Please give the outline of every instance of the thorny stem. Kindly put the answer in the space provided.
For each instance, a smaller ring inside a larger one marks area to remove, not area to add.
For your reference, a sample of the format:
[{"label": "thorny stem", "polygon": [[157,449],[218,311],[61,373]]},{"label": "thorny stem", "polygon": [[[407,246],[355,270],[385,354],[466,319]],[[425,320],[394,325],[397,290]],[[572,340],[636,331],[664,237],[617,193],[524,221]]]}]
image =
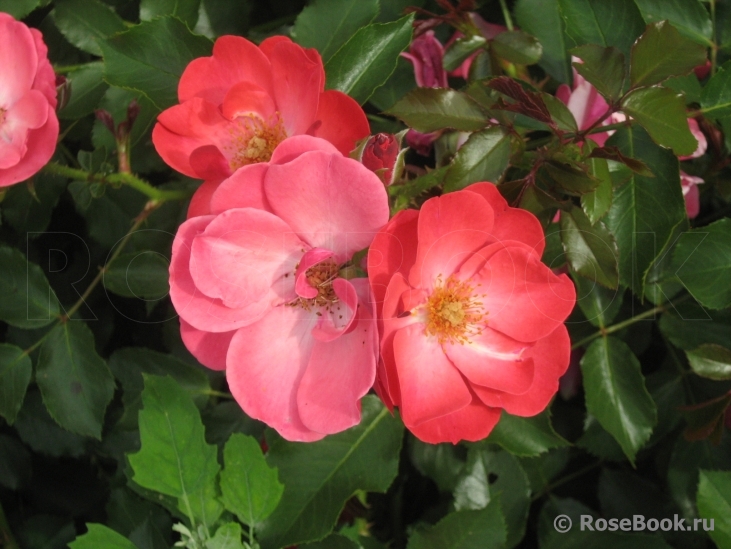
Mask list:
[{"label": "thorny stem", "polygon": [[81,181],[126,185],[133,188],[148,197],[152,200],[161,202],[173,200],[183,200],[189,198],[194,193],[190,190],[164,190],[156,188],[147,182],[130,173],[95,174],[79,169],[74,168],[53,162],[50,162],[41,170],[45,172],[58,175]]}]

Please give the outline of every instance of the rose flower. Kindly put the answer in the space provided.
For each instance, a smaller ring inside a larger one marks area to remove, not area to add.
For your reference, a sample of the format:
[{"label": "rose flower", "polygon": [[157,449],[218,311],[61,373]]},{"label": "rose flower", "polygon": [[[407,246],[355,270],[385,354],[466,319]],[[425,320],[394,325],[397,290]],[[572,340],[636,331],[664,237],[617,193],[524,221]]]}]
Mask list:
[{"label": "rose flower", "polygon": [[514,415],[529,416],[542,412],[558,389],[558,380],[569,364],[570,342],[564,322],[575,304],[575,287],[566,275],[557,276],[540,260],[544,245],[543,231],[536,217],[526,211],[509,207],[494,185],[480,182],[463,190],[427,200],[420,211],[406,210],[398,213],[374,239],[368,254],[368,270],[379,316],[382,355],[376,385],[377,392],[389,407],[398,406],[405,425],[421,440],[432,443],[484,439],[497,422],[503,409]]},{"label": "rose flower", "polygon": [[312,441],[356,425],[360,419],[360,400],[374,384],[378,348],[377,329],[367,278],[344,279],[340,272],[356,252],[369,246],[376,232],[388,221],[389,209],[385,188],[378,176],[353,159],[342,156],[334,146],[324,140],[308,136],[287,138],[274,150],[270,162],[245,166],[219,185],[208,204],[211,214],[192,218],[181,225],[174,241],[170,272],[170,297],[181,319],[182,340],[201,363],[213,369],[224,370],[232,394],[247,414],[270,425],[288,440]]},{"label": "rose flower", "polygon": [[26,180],[40,170],[50,159],[54,153],[59,132],[59,125],[55,110],[57,102],[56,96],[55,75],[47,56],[47,48],[39,31],[31,29],[4,13],[0,14],[0,187],[4,187]]}]

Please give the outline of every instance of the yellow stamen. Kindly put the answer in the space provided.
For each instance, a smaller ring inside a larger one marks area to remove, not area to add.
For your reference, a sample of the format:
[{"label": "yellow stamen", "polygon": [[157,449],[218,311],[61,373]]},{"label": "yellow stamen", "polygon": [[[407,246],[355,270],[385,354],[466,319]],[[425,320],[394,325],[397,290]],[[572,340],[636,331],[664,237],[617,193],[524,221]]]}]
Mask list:
[{"label": "yellow stamen", "polygon": [[286,131],[277,112],[268,122],[256,114],[249,114],[237,117],[235,121],[236,125],[232,126],[228,132],[231,138],[225,150],[228,154],[230,167],[234,171],[243,166],[256,163],[269,161],[276,146],[287,137]]},{"label": "yellow stamen", "polygon": [[462,344],[469,343],[471,337],[478,335],[482,332],[486,323],[487,313],[484,309],[482,299],[486,294],[475,294],[477,286],[458,280],[451,276],[443,283],[441,275],[437,278],[437,284],[424,306],[426,317],[426,325],[425,330],[427,335],[436,337],[440,344],[449,343],[457,343]]}]

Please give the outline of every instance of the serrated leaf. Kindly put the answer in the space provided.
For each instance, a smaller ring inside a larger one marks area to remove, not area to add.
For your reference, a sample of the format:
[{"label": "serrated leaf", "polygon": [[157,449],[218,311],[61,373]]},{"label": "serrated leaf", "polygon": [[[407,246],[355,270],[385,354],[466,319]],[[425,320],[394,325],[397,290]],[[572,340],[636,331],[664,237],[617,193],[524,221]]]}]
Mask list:
[{"label": "serrated leaf", "polygon": [[200,415],[191,398],[172,378],[145,375],[145,388],[142,395],[143,409],[139,415],[141,447],[139,452],[127,456],[134,471],[133,480],[142,487],[170,496],[178,498],[180,510],[189,516],[194,516],[212,524],[215,518],[208,515],[211,499],[216,500],[216,480],[219,470],[216,447],[205,442],[204,430]]},{"label": "serrated leaf", "polygon": [[605,0],[558,0],[561,15],[566,25],[566,34],[569,40],[569,45],[577,46],[587,44],[594,44],[605,47],[616,47],[627,57],[634,41],[642,32],[645,26],[640,13],[633,0],[613,0],[609,3]]},{"label": "serrated leaf", "polygon": [[592,225],[596,224],[610,209],[612,201],[612,183],[607,161],[601,158],[590,158],[588,160],[591,174],[600,181],[598,185],[592,192],[581,194],[581,204],[584,212]]},{"label": "serrated leaf", "polygon": [[619,443],[628,459],[633,462],[638,451],[647,442],[657,421],[657,417],[655,405],[646,388],[640,368],[640,363],[627,345],[617,338],[610,336],[598,339],[590,345],[581,361],[587,409]]},{"label": "serrated leaf", "polygon": [[678,76],[690,73],[694,67],[704,64],[706,60],[706,48],[684,37],[670,24],[666,21],[650,24],[632,48],[630,74],[632,87],[650,86],[661,82],[672,76]]},{"label": "serrated leaf", "polygon": [[153,251],[142,251],[133,253],[121,254],[108,264],[103,275],[103,284],[106,289],[124,297],[131,297],[152,302],[156,302],[168,295],[169,289],[169,261],[163,256]]},{"label": "serrated leaf", "polygon": [[703,377],[716,380],[722,380],[731,379],[731,350],[723,346],[712,344],[704,344],[697,348],[686,353],[690,364],[694,372]]},{"label": "serrated leaf", "polygon": [[616,146],[605,146],[600,147],[594,148],[588,156],[588,158],[595,159],[593,158],[600,159],[612,160],[616,162],[620,162],[637,174],[646,177],[653,177],[653,173],[649,169],[643,162],[637,159],[625,156]]},{"label": "serrated leaf", "polygon": [[731,114],[731,61],[719,67],[717,71],[706,84],[703,89],[700,101],[704,115],[716,119],[724,118]]},{"label": "serrated leaf", "polygon": [[303,9],[297,18],[291,32],[293,39],[299,44],[307,48],[316,48],[320,53],[325,63],[353,36],[358,29],[371,23],[379,13],[379,0],[316,0]]},{"label": "serrated leaf", "polygon": [[88,530],[86,534],[80,536],[68,545],[72,549],[138,549],[133,543],[123,536],[103,524],[89,523],[87,526]]},{"label": "serrated leaf", "polygon": [[493,501],[483,509],[459,511],[449,514],[433,526],[425,530],[417,530],[410,538],[406,549],[498,549],[503,548],[507,537],[505,520],[500,508],[499,501]]},{"label": "serrated leaf", "polygon": [[220,525],[215,534],[211,539],[206,540],[205,545],[205,549],[245,549],[241,539],[242,537],[242,530],[240,524],[233,522]]},{"label": "serrated leaf", "polygon": [[396,475],[403,428],[400,422],[392,417],[376,398],[368,396],[362,400],[362,418],[359,425],[339,434],[329,436],[322,441],[306,444],[288,442],[270,432],[267,460],[270,465],[278,468],[280,481],[286,486],[283,496],[275,512],[257,528],[257,536],[263,549],[272,549],[322,538],[331,531],[346,500],[357,490],[385,492]]},{"label": "serrated leaf", "polygon": [[521,29],[536,37],[542,45],[543,54],[539,64],[544,70],[560,82],[569,84],[571,80],[571,70],[567,51],[564,23],[559,11],[559,0],[518,0],[514,6],[516,20]]},{"label": "serrated leaf", "polygon": [[105,412],[114,394],[114,379],[105,361],[97,354],[94,344],[94,336],[86,324],[79,320],[70,320],[53,328],[41,346],[36,369],[36,381],[42,393],[44,402],[50,414],[63,428],[75,433],[100,439]]},{"label": "serrated leaf", "polygon": [[152,101],[158,109],[164,109],[177,103],[177,86],[184,69],[193,59],[211,54],[212,44],[208,38],[192,34],[183,22],[173,17],[161,17],[152,21],[144,22],[105,40],[99,42],[105,62],[105,80],[112,85],[142,93]]},{"label": "serrated leaf", "polygon": [[410,92],[385,113],[398,118],[411,127],[418,131],[426,133],[441,129],[448,128],[464,131],[476,131],[488,124],[488,117],[468,95],[454,90],[431,88],[417,88]]},{"label": "serrated leaf", "polygon": [[667,20],[673,25],[684,35],[701,44],[711,46],[712,26],[708,12],[701,2],[681,0],[634,0],[647,24]]},{"label": "serrated leaf", "polygon": [[695,151],[698,145],[697,140],[693,136],[688,125],[685,104],[682,97],[670,89],[661,87],[638,88],[625,97],[622,103],[622,110],[642,125],[655,142],[664,147],[671,148],[676,155],[690,155]]},{"label": "serrated leaf", "polygon": [[503,109],[519,113],[549,125],[553,124],[552,116],[545,103],[542,94],[524,89],[522,85],[516,80],[505,76],[501,76],[492,79],[487,82],[487,86],[514,100],[516,102],[501,105]]},{"label": "serrated leaf", "polygon": [[60,313],[60,305],[43,272],[38,266],[27,261],[21,252],[16,249],[5,246],[0,246],[0,293],[3,297],[0,301],[0,320],[17,327],[28,329],[43,327],[52,322]]},{"label": "serrated leaf", "polygon": [[562,241],[567,260],[576,272],[609,288],[616,288],[619,281],[618,263],[619,253],[614,237],[607,230],[603,223],[598,222],[593,226],[580,208],[575,207],[569,212],[562,212],[560,224],[562,233]]},{"label": "serrated leaf", "polygon": [[59,118],[66,119],[77,119],[92,113],[108,88],[108,84],[102,78],[104,66],[102,62],[94,62],[86,65],[81,68],[70,73],[67,77],[70,83],[72,92],[68,103],[58,112]]},{"label": "serrated leaf", "polygon": [[588,44],[573,49],[570,53],[581,59],[584,63],[572,63],[573,67],[607,99],[610,104],[616,101],[622,94],[626,71],[625,57],[616,47],[602,47],[595,44]]},{"label": "serrated leaf", "polygon": [[545,411],[536,416],[526,418],[511,415],[505,412],[501,414],[500,420],[488,437],[487,441],[496,443],[515,456],[527,457],[537,456],[551,449],[569,446],[568,442],[556,433],[551,424],[549,411]]},{"label": "serrated leaf", "polygon": [[541,58],[543,50],[540,42],[534,37],[520,30],[513,30],[500,33],[491,41],[491,49],[495,55],[512,63],[523,65],[531,65],[537,63]]},{"label": "serrated leaf", "polygon": [[277,470],[268,466],[258,442],[253,438],[242,434],[234,433],[224,447],[224,467],[220,477],[222,500],[227,510],[237,515],[243,523],[254,526],[269,516],[277,506],[281,498],[284,487],[277,479]]},{"label": "serrated leaf", "polygon": [[184,22],[190,29],[194,28],[198,20],[200,4],[202,0],[141,0],[140,5],[140,21],[150,21],[157,17],[170,15],[178,18]]},{"label": "serrated leaf", "polygon": [[731,472],[725,471],[712,471],[700,470],[697,503],[699,515],[704,519],[704,530],[706,524],[710,525],[713,520],[714,529],[708,533],[719,549],[731,549]]},{"label": "serrated leaf", "polygon": [[493,127],[479,132],[473,133],[459,149],[452,160],[444,182],[445,192],[456,191],[476,182],[494,182],[498,181],[508,166],[511,150],[510,137],[499,127]]},{"label": "serrated leaf", "polygon": [[714,309],[722,309],[731,306],[731,219],[726,218],[717,221],[707,226],[691,230],[681,235],[673,254],[672,267],[675,271],[675,275],[695,298],[704,306]]},{"label": "serrated leaf", "polygon": [[614,190],[612,205],[604,221],[609,230],[615,238],[619,249],[619,268],[620,282],[633,290],[636,295],[643,295],[646,272],[661,253],[677,225],[688,223],[679,180],[679,169],[676,159],[672,153],[655,145],[642,129],[634,127],[630,130],[624,129],[618,130],[609,140],[609,145],[616,145],[624,155],[643,161],[656,177],[648,178],[633,173],[628,181]]},{"label": "serrated leaf", "polygon": [[14,345],[0,343],[0,415],[12,426],[23,402],[32,373],[32,365],[30,357],[21,349]]},{"label": "serrated leaf", "polygon": [[603,328],[609,325],[617,314],[623,301],[623,289],[612,289],[606,288],[589,279],[579,276],[573,276],[577,291],[577,303],[587,319],[592,325]]},{"label": "serrated leaf", "polygon": [[425,443],[414,437],[409,437],[408,444],[408,454],[411,462],[422,475],[434,481],[440,491],[449,492],[453,490],[458,478],[463,471],[465,464],[455,446],[449,443],[435,444]]},{"label": "serrated leaf", "polygon": [[372,24],[360,29],[330,58],[325,67],[327,77],[326,88],[339,90],[349,95],[363,105],[376,89],[384,83],[395,70],[400,53],[408,47],[412,37],[412,24],[414,16],[412,14],[392,23]]},{"label": "serrated leaf", "polygon": [[467,37],[461,37],[456,40],[449,46],[445,49],[443,61],[443,66],[445,70],[450,71],[456,70],[468,58],[487,44],[487,40],[482,35],[475,35]]},{"label": "serrated leaf", "polygon": [[124,22],[111,7],[98,0],[57,0],[53,16],[56,25],[67,40],[80,49],[95,55],[102,55],[99,42],[114,34],[125,30]]}]

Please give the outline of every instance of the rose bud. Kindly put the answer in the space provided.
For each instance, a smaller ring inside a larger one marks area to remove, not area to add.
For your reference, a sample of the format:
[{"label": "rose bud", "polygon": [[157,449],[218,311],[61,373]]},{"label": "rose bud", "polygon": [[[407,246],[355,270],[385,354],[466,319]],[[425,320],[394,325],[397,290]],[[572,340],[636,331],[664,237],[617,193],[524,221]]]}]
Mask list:
[{"label": "rose bud", "polygon": [[364,166],[377,174],[387,186],[392,183],[394,169],[400,150],[400,146],[397,138],[393,134],[379,133],[369,138],[364,147],[361,161]]}]

